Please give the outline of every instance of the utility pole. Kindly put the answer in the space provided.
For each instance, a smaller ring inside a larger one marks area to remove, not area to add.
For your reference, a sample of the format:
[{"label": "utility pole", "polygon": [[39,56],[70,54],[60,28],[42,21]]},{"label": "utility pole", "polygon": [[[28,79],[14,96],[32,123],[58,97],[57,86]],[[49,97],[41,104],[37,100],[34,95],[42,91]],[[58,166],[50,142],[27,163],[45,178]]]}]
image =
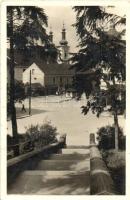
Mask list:
[{"label": "utility pole", "polygon": [[30,74],[29,79],[30,77],[29,86],[29,115],[31,115],[31,71],[30,69]]}]

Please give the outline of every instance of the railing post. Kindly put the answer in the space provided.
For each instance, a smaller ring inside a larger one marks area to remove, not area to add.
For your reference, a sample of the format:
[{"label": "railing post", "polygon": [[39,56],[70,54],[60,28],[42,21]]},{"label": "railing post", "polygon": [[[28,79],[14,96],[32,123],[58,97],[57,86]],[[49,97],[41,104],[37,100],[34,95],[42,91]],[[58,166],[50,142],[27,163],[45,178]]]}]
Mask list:
[{"label": "railing post", "polygon": [[66,134],[64,134],[60,136],[59,141],[62,145],[62,147],[66,147]]},{"label": "railing post", "polygon": [[95,134],[94,133],[90,133],[90,145],[96,144],[95,141]]}]

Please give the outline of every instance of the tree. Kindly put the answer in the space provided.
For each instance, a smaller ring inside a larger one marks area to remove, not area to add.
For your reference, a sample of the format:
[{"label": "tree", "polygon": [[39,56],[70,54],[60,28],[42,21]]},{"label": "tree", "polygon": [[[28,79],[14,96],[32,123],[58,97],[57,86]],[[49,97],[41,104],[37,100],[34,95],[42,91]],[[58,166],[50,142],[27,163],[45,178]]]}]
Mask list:
[{"label": "tree", "polygon": [[[114,14],[108,13],[107,8],[96,6],[81,6],[77,7],[72,7],[76,13],[76,23],[72,26],[75,26],[78,36],[79,34],[80,41],[79,45],[80,49],[78,53],[73,56],[72,61],[72,67],[76,68],[77,74],[75,80],[75,86],[77,90],[79,99],[84,91],[88,100],[87,105],[82,107],[82,113],[87,114],[90,110],[98,115],[96,116],[99,117],[106,107],[106,105],[103,100],[106,99],[109,106],[108,111],[112,112],[114,117],[115,131],[115,148],[118,149],[119,126],[118,123],[118,110],[121,104],[125,107],[125,101],[123,105],[123,98],[119,99],[120,89],[116,82],[120,82],[125,81],[125,42],[121,39],[125,32],[124,26],[125,24],[125,17],[121,17]],[[124,27],[119,33],[114,29],[118,26]],[[101,84],[102,79],[106,85],[105,90],[102,89]],[[106,23],[108,26],[107,28]],[[109,32],[108,28],[109,26]]]},{"label": "tree", "polygon": [[[22,102],[26,97],[25,92],[25,88],[24,84],[20,81],[15,80],[15,85],[14,94],[14,98],[15,102]],[[10,109],[10,88],[7,84],[7,114],[10,115],[11,114]]]},{"label": "tree", "polygon": [[14,140],[16,145],[14,147],[14,152],[15,156],[19,155],[19,148],[17,144],[19,143],[18,138],[17,123],[16,119],[15,98],[14,88],[15,88],[14,72],[15,64],[14,50],[19,48],[23,49],[27,49],[27,47],[35,44],[35,40],[41,39],[42,45],[43,43],[45,47],[45,44],[49,43],[49,38],[47,34],[46,35],[46,31],[45,27],[47,26],[47,17],[42,8],[40,8],[32,6],[28,7],[29,6],[15,6],[17,7],[12,6],[8,6],[7,9],[7,36],[9,44],[10,56],[10,69],[9,67],[10,73],[10,108],[11,112],[12,130]]}]

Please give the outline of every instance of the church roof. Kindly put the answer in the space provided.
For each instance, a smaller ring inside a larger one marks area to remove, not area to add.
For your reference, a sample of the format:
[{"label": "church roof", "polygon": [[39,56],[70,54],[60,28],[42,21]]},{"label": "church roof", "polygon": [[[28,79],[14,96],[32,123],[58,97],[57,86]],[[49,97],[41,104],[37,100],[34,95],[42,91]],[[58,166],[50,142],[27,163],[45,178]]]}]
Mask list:
[{"label": "church roof", "polygon": [[[43,61],[45,60],[41,58],[34,55],[35,56],[27,56],[27,58],[26,59],[24,55],[23,57],[23,53],[20,51],[15,50],[14,52],[15,56],[14,54],[15,60],[15,67],[23,68],[27,68],[31,66],[34,62],[46,75],[69,75],[73,76],[75,72],[74,69],[70,69],[70,65],[67,63],[62,63],[60,64],[55,62],[47,64],[47,62]],[[10,60],[10,58],[9,49],[7,52],[8,64]]]},{"label": "church roof", "polygon": [[69,75],[73,76],[75,72],[75,70],[71,69],[70,70],[70,65],[66,63],[59,64],[57,63],[52,63],[48,64],[41,62],[39,61],[41,60],[38,60],[35,62],[38,67],[47,75]]}]

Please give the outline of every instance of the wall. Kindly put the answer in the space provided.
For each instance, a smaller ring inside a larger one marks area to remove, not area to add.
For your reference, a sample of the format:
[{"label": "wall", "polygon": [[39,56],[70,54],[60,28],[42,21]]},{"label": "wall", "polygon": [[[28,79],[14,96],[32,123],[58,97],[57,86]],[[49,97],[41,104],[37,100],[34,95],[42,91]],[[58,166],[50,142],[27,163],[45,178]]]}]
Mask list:
[{"label": "wall", "polygon": [[66,75],[49,75],[45,76],[45,86],[52,85],[60,86],[62,84],[64,86],[68,84],[71,85],[72,83],[72,76]]},{"label": "wall", "polygon": [[23,73],[23,82],[24,84],[29,83],[30,79],[30,69],[31,71],[31,83],[40,83],[43,87],[44,85],[44,73],[34,62],[31,66],[26,69]]}]

